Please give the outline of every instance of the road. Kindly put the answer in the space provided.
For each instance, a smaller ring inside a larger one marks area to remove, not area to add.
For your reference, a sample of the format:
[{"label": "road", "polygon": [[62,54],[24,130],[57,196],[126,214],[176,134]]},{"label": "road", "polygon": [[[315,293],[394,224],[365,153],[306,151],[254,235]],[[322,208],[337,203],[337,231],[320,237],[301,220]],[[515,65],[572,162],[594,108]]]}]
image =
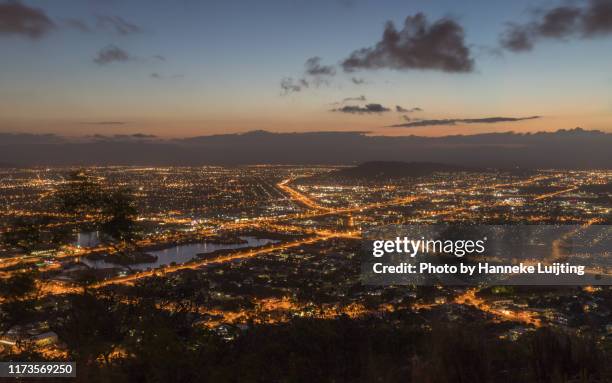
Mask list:
[{"label": "road", "polygon": [[[276,251],[288,249],[333,238],[346,238],[357,239],[361,238],[359,231],[345,231],[316,230],[308,232],[313,236],[299,240],[255,249],[240,250],[214,258],[172,266],[168,266],[147,271],[140,272],[126,276],[109,279],[92,285],[91,288],[98,288],[114,284],[126,284],[144,278],[156,275],[164,275],[186,269],[193,269],[210,264],[229,262],[240,259],[245,259]],[[237,229],[265,223],[272,223],[293,218],[305,218],[333,214],[343,214],[398,205],[405,205],[429,197],[425,195],[404,197],[387,201],[358,206],[343,208],[329,208],[322,205],[291,187],[290,183],[296,178],[288,178],[278,183],[277,187],[286,194],[295,202],[313,210],[293,215],[261,218],[257,218],[243,222],[221,224],[220,229]],[[78,289],[73,286],[67,286],[52,281],[42,290],[51,294],[60,294],[73,292]],[[534,182],[543,178],[541,177],[534,177],[523,182],[523,184]],[[502,183],[498,185],[492,185],[493,188],[504,186]]]},{"label": "road", "polygon": [[576,187],[573,187],[559,191],[554,192],[545,194],[534,198],[534,200],[542,200],[550,198],[556,196],[564,194],[569,192],[574,191],[578,189],[577,185]]},{"label": "road", "polygon": [[188,269],[196,269],[205,265],[230,262],[235,260],[252,258],[262,254],[284,250],[333,238],[356,238],[351,232],[343,232],[341,233],[329,233],[304,239],[261,248],[249,249],[219,256],[214,258],[201,260],[173,266],[169,266],[148,271],[141,272],[123,277],[120,277],[94,284],[90,287],[97,288],[112,284],[132,282],[139,279],[157,275],[158,276],[164,275],[178,271]]},{"label": "road", "polygon": [[290,196],[293,201],[314,210],[325,211],[332,210],[329,208],[325,207],[308,197],[303,194],[292,188],[288,184],[296,179],[294,178],[289,178],[280,182],[276,185],[279,189]]},{"label": "road", "polygon": [[454,302],[458,304],[472,306],[484,312],[506,321],[512,321],[519,322],[537,327],[542,325],[537,313],[527,310],[506,309],[496,308],[489,304],[483,299],[477,296],[478,290],[475,288],[470,288],[455,298]]}]

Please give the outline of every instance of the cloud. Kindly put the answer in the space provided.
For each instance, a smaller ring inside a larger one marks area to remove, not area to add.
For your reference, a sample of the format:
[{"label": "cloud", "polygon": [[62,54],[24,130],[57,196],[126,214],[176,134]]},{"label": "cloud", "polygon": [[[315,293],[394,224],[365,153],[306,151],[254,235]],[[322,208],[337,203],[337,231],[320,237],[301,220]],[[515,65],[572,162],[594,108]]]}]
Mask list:
[{"label": "cloud", "polygon": [[66,27],[71,28],[83,33],[90,33],[93,31],[92,30],[87,23],[81,20],[73,18],[68,18],[63,20],[63,23]]},{"label": "cloud", "polygon": [[162,55],[155,55],[152,57],[160,61],[166,61],[166,57]]},{"label": "cloud", "polygon": [[612,1],[608,0],[590,0],[590,6],[583,11],[582,20],[582,32],[586,37],[590,37],[600,35],[606,35],[612,33]]},{"label": "cloud", "polygon": [[336,102],[331,103],[329,104],[335,106],[339,106],[343,105],[348,102],[363,102],[367,101],[367,98],[363,95],[359,95],[361,96],[353,97],[347,97],[341,100]]},{"label": "cloud", "polygon": [[351,80],[352,83],[356,85],[360,85],[365,84],[366,80],[362,78],[354,77],[352,77]]},{"label": "cloud", "polygon": [[432,24],[428,23],[426,16],[420,12],[415,15],[407,17],[401,30],[397,30],[391,21],[387,22],[382,38],[375,46],[356,50],[346,59],[342,63],[343,69],[348,72],[360,69],[391,69],[402,70],[417,69],[438,70],[448,72],[471,72],[474,68],[474,61],[469,50],[464,41],[464,31],[461,25],[452,19],[448,18],[439,19]]},{"label": "cloud", "polygon": [[31,39],[38,39],[46,35],[56,28],[55,24],[46,14],[43,10],[27,6],[17,1],[11,1],[4,3],[0,3],[0,35],[18,35],[27,37]]},{"label": "cloud", "polygon": [[312,86],[314,87],[318,87],[322,85],[329,85],[330,81],[328,79],[336,74],[336,70],[333,66],[321,65],[321,57],[315,56],[307,59],[304,65],[304,74],[301,78],[295,79],[291,77],[285,77],[281,79],[281,94],[285,95],[301,91]]},{"label": "cloud", "polygon": [[366,101],[366,97],[363,95],[356,97],[348,97],[343,99],[343,102],[352,101],[360,101],[364,102]]},{"label": "cloud", "polygon": [[418,107],[416,107],[408,109],[401,107],[403,106],[397,105],[396,104],[395,110],[396,108],[396,112],[405,113],[409,113],[418,112],[422,111],[422,109]]},{"label": "cloud", "polygon": [[96,64],[103,65],[109,64],[115,62],[122,62],[129,61],[131,58],[129,54],[125,51],[118,47],[114,45],[109,45],[106,47],[101,49],[93,60]]},{"label": "cloud", "polygon": [[176,74],[168,76],[155,72],[152,73],[148,76],[155,79],[161,79],[168,78],[175,79],[182,78],[185,76],[182,74]]},{"label": "cloud", "polygon": [[312,76],[332,76],[336,74],[336,70],[333,66],[321,65],[321,58],[317,56],[310,58],[306,60],[305,65],[305,74]]},{"label": "cloud", "polygon": [[512,122],[542,118],[539,116],[531,116],[529,117],[491,117],[472,119],[435,119],[414,121],[402,124],[391,125],[391,127],[404,127],[408,128],[415,127],[438,126],[445,126],[461,124],[487,124],[503,122]]},{"label": "cloud", "polygon": [[505,49],[510,50],[516,52],[527,51],[533,49],[533,38],[528,30],[522,26],[514,24],[510,24],[504,33],[500,37],[500,43]]},{"label": "cloud", "polygon": [[540,10],[533,12],[531,21],[523,24],[511,23],[500,36],[500,43],[503,48],[515,52],[531,51],[537,42],[542,39],[561,40],[566,40],[570,38],[592,38],[612,34],[612,0],[589,0],[580,6],[561,6],[545,10]]},{"label": "cloud", "polygon": [[94,134],[86,137],[93,139],[95,141],[115,142],[118,141],[142,141],[156,139],[157,137],[156,135],[140,133],[136,133],[134,134],[116,134],[112,135],[98,134]]},{"label": "cloud", "polygon": [[348,105],[331,111],[338,112],[354,114],[365,114],[378,113],[387,112],[391,110],[385,107],[380,104],[371,103],[364,106],[363,107],[354,105]]},{"label": "cloud", "polygon": [[280,84],[281,88],[281,93],[284,95],[296,92],[300,92],[302,89],[310,87],[308,81],[302,78],[302,79],[295,80],[290,77],[286,77],[282,79]]},{"label": "cloud", "polygon": [[132,134],[132,137],[137,138],[156,138],[157,136],[152,134],[136,133],[137,134]]},{"label": "cloud", "polygon": [[541,21],[537,26],[537,32],[543,36],[554,38],[562,38],[571,34],[576,27],[582,11],[578,8],[566,6],[556,8],[544,14]]},{"label": "cloud", "polygon": [[97,22],[97,27],[101,29],[106,30],[112,31],[120,35],[126,35],[138,33],[142,32],[141,27],[127,21],[119,16],[101,15],[96,16]]}]

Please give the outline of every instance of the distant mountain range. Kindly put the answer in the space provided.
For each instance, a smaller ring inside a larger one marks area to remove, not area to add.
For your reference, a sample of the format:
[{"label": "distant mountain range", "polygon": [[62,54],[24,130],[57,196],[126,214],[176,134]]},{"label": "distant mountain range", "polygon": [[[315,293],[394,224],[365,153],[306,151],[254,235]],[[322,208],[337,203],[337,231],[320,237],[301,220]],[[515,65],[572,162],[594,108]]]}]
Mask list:
[{"label": "distant mountain range", "polygon": [[360,132],[273,133],[264,131],[255,131],[247,133],[204,136],[171,140],[162,140],[146,134],[110,136],[95,135],[77,141],[54,135],[14,134],[0,133],[0,162],[16,166],[99,165],[180,165],[184,166],[258,164],[355,164],[373,161],[424,162],[452,164],[458,166],[497,168],[612,168],[612,134],[599,131],[589,131],[577,129],[527,134],[511,133],[493,133],[439,137],[404,136],[399,137],[373,136]]}]

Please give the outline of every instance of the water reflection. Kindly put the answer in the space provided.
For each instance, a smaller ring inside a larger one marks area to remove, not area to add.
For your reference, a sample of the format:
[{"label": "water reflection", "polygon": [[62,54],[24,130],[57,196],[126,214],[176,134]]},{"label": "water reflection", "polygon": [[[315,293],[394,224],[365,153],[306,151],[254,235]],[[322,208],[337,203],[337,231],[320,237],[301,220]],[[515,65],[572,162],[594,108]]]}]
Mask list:
[{"label": "water reflection", "polygon": [[75,242],[73,244],[78,247],[85,248],[92,248],[97,246],[101,243],[100,239],[100,235],[98,231],[93,232],[83,232],[77,233]]},{"label": "water reflection", "polygon": [[[245,241],[244,243],[234,244],[229,244],[209,243],[205,242],[179,245],[160,250],[148,251],[148,253],[157,256],[157,261],[149,263],[140,263],[128,266],[134,270],[144,270],[148,268],[156,268],[168,265],[172,263],[181,264],[189,261],[195,258],[199,254],[211,253],[218,250],[237,249],[251,247],[260,247],[272,243],[279,242],[275,240],[258,238],[250,236],[243,236],[239,238]],[[100,269],[105,268],[122,267],[122,266],[101,260],[90,260],[85,258],[80,261],[91,267]]]}]

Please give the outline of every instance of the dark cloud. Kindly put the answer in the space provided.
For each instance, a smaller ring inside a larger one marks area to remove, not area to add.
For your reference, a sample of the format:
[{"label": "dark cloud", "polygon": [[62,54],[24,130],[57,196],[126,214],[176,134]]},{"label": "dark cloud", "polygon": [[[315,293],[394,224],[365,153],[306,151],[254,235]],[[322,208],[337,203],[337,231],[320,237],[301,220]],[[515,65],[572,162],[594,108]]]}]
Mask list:
[{"label": "dark cloud", "polygon": [[612,33],[612,1],[608,0],[591,0],[589,6],[583,11],[582,20],[582,33],[587,37],[600,35],[604,35]]},{"label": "dark cloud", "polygon": [[406,128],[414,127],[437,126],[464,124],[485,124],[505,122],[513,122],[527,120],[537,119],[541,116],[531,116],[529,117],[491,117],[472,119],[435,119],[414,121],[402,124],[393,125],[390,127],[408,127]]},{"label": "dark cloud", "polygon": [[422,111],[422,109],[418,107],[411,108],[409,109],[401,107],[403,106],[398,105],[397,104],[395,108],[397,112],[404,113],[409,113],[418,112]]},{"label": "dark cloud", "polygon": [[98,28],[105,30],[109,30],[121,35],[126,35],[138,33],[142,32],[141,27],[127,21],[119,16],[101,15],[96,16]]},{"label": "dark cloud", "polygon": [[330,84],[329,78],[335,75],[336,71],[334,67],[321,64],[321,58],[317,56],[306,59],[304,66],[304,74],[301,78],[295,79],[291,77],[285,77],[281,79],[281,94],[286,95],[292,93],[299,92],[307,88],[312,87],[326,86]]},{"label": "dark cloud", "polygon": [[580,6],[562,6],[533,12],[532,20],[523,24],[509,24],[506,30],[501,34],[500,39],[501,46],[509,51],[519,52],[532,50],[537,41],[543,39],[549,39],[562,40],[570,38],[590,38],[612,34],[612,0],[589,0]]},{"label": "dark cloud", "polygon": [[94,134],[87,137],[96,141],[105,141],[109,142],[116,141],[138,141],[156,139],[157,136],[150,134],[138,133],[133,134],[116,134],[112,135],[98,134]]},{"label": "dark cloud", "polygon": [[340,112],[354,114],[365,114],[378,113],[387,112],[391,110],[385,107],[380,104],[371,103],[364,106],[363,107],[354,105],[349,105],[336,109],[331,110],[335,112]]},{"label": "dark cloud", "polygon": [[299,92],[305,88],[309,87],[308,81],[302,78],[302,79],[295,80],[290,77],[286,77],[281,80],[280,86],[282,94],[284,95],[296,92]]},{"label": "dark cloud", "polygon": [[43,10],[27,6],[17,1],[9,1],[4,3],[0,3],[0,35],[18,35],[27,37],[33,39],[37,39],[46,35],[56,27],[55,23],[49,18]]},{"label": "dark cloud", "polygon": [[321,65],[321,58],[316,56],[310,58],[306,60],[305,65],[305,74],[312,76],[331,76],[335,75],[336,71],[334,67],[326,65]]},{"label": "dark cloud", "polygon": [[110,45],[106,47],[101,49],[93,60],[96,64],[103,65],[109,64],[115,62],[122,62],[129,61],[131,58],[129,54],[125,51],[118,47],[113,45]]},{"label": "dark cloud", "polygon": [[361,85],[365,83],[366,82],[365,79],[362,78],[352,77],[351,80],[353,84],[357,85]]},{"label": "dark cloud", "polygon": [[343,99],[343,102],[354,101],[360,101],[364,102],[366,101],[366,97],[363,95],[356,97],[348,97]]},{"label": "dark cloud", "polygon": [[176,74],[168,76],[155,72],[152,73],[148,76],[155,79],[161,79],[168,78],[175,79],[182,78],[185,76],[181,74]]},{"label": "dark cloud", "polygon": [[63,20],[63,23],[66,27],[74,29],[80,32],[86,33],[90,33],[93,31],[92,30],[89,25],[85,22],[81,20],[73,18],[68,18]]},{"label": "dark cloud", "polygon": [[469,50],[464,41],[464,29],[455,21],[446,17],[430,24],[424,14],[420,13],[407,17],[401,30],[397,30],[392,22],[388,22],[385,28],[382,39],[374,47],[364,48],[355,51],[341,63],[344,70],[349,72],[359,69],[378,69],[385,68],[401,70],[416,69],[424,69],[439,70],[447,72],[471,72],[474,68],[474,61]]},{"label": "dark cloud", "polygon": [[154,55],[153,58],[154,58],[161,61],[166,61],[166,57],[162,55]]},{"label": "dark cloud", "polygon": [[514,24],[510,24],[506,30],[500,37],[500,42],[503,47],[514,52],[527,51],[532,49],[534,44],[532,35],[530,31],[522,26]]},{"label": "dark cloud", "polygon": [[475,44],[470,46],[474,54],[475,57],[481,57],[485,56],[499,58],[503,57],[503,49],[498,46],[494,46],[482,45]]},{"label": "dark cloud", "polygon": [[564,39],[577,31],[579,20],[581,16],[582,10],[578,8],[566,6],[564,7],[558,7],[545,12],[541,15],[540,19],[526,24],[510,24],[500,39],[502,46],[507,49],[516,52],[532,50],[536,40],[540,38]]},{"label": "dark cloud", "polygon": [[554,38],[562,38],[568,36],[575,30],[578,21],[582,11],[578,8],[566,6],[568,7],[559,7],[546,12],[543,16],[539,24],[536,25],[537,33],[541,34],[542,36]]}]

